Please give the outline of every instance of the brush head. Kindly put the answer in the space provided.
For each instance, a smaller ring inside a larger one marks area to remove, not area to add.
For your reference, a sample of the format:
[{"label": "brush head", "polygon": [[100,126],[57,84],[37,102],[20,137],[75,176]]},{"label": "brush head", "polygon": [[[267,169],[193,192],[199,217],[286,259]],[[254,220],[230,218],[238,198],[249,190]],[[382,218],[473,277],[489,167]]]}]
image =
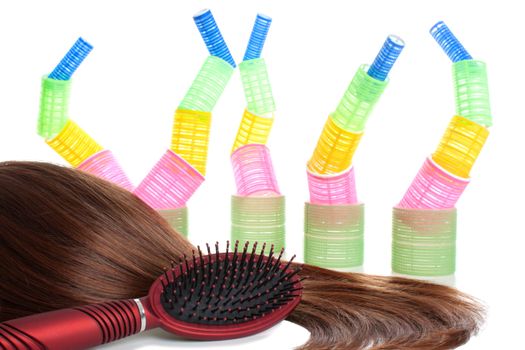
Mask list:
[{"label": "brush head", "polygon": [[253,244],[251,254],[248,250],[249,242],[245,243],[242,252],[239,248],[239,242],[235,242],[232,253],[228,242],[225,253],[220,253],[218,242],[213,253],[207,243],[205,256],[200,248],[189,258],[185,256],[174,262],[154,284],[150,292],[150,302],[164,329],[193,339],[212,340],[235,338],[257,333],[272,326],[290,314],[300,301],[302,286],[298,275],[300,268],[291,268],[292,259],[285,264],[281,260],[284,250],[275,258],[272,245],[267,256],[264,255],[266,246],[264,243],[261,250],[257,255],[257,243]]}]

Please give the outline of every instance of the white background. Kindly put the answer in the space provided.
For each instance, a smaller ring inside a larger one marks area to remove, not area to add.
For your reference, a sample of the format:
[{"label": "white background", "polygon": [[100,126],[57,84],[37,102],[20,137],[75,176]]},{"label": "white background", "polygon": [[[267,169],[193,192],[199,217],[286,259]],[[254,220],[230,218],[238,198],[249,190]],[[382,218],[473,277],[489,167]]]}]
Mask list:
[{"label": "white background", "polygon": [[[264,12],[274,19],[263,55],[267,62],[278,109],[269,145],[282,192],[287,196],[287,252],[302,255],[302,213],[307,194],[305,166],[329,113],[333,111],[359,64],[371,62],[388,34],[397,34],[406,41],[406,47],[391,74],[391,82],[374,112],[354,160],[360,198],[366,205],[366,273],[389,274],[391,207],[398,202],[427,155],[433,151],[454,112],[450,61],[427,32],[437,20],[444,20],[472,54],[488,64],[494,122],[488,142],[472,172],[473,180],[458,205],[459,218],[456,287],[480,298],[490,309],[485,329],[463,349],[519,348],[525,311],[523,298],[524,236],[523,136],[525,132],[523,102],[524,58],[522,11],[511,1],[361,1],[257,1],[34,1],[1,2],[0,7],[0,115],[1,121],[0,160],[38,160],[65,164],[36,134],[41,75],[48,73],[80,35],[96,47],[74,77],[70,116],[104,146],[114,151],[134,182],[138,183],[169,145],[173,112],[208,54],[191,17],[201,8],[210,7],[237,62],[241,61],[257,11]],[[237,70],[214,111],[207,179],[189,204],[191,240],[196,243],[229,239],[229,199],[235,188],[228,156],[245,104]],[[307,336],[305,330],[285,322],[272,331],[250,339],[212,345],[174,341],[155,336],[142,336],[113,347],[120,349],[155,349],[158,344],[180,349],[215,347],[265,349],[287,349],[300,344]]]}]

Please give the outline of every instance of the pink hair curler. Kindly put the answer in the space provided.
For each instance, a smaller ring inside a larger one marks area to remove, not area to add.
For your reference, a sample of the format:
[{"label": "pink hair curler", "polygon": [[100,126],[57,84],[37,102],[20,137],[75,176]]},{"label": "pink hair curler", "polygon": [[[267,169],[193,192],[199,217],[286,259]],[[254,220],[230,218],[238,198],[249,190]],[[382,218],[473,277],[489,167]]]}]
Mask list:
[{"label": "pink hair curler", "polygon": [[320,175],[307,170],[309,190],[310,192],[310,203],[314,204],[329,205],[334,205],[357,204],[358,202],[355,183],[355,175],[353,166],[351,166],[343,172],[333,175]]},{"label": "pink hair curler", "polygon": [[249,144],[244,146],[240,147],[231,154],[231,160],[237,188],[237,195],[244,196],[256,195],[263,196],[278,195],[280,194],[271,159],[269,150],[265,145],[259,144]]},{"label": "pink hair curler", "polygon": [[458,177],[448,172],[435,163],[431,158],[427,158],[425,162],[415,178],[398,206],[399,208],[412,209],[446,209],[453,208],[471,179]]},{"label": "pink hair curler", "polygon": [[133,187],[134,187],[122,168],[110,150],[103,150],[89,157],[78,166],[78,169],[89,173],[98,177],[114,183],[129,191],[133,191]]},{"label": "pink hair curler", "polygon": [[133,193],[140,198],[154,209],[171,209],[185,206],[186,203],[193,194],[205,179],[198,171],[182,158],[169,149],[166,152],[140,184]]}]

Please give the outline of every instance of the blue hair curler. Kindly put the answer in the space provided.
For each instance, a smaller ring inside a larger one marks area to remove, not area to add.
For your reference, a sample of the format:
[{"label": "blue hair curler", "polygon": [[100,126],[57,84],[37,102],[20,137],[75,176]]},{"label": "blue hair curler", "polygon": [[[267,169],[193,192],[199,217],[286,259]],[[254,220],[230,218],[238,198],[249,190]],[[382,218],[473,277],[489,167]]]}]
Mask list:
[{"label": "blue hair curler", "polygon": [[218,57],[229,63],[233,68],[237,67],[231,54],[210,10],[209,9],[205,9],[195,14],[193,18],[209,52],[210,55]]},{"label": "blue hair curler", "polygon": [[272,18],[263,14],[257,14],[257,15],[247,48],[244,56],[243,61],[260,58],[261,54],[270,26],[272,22]]},{"label": "blue hair curler", "polygon": [[468,60],[472,59],[472,57],[463,46],[460,42],[454,35],[443,21],[439,21],[430,29],[430,33],[432,36],[442,48],[448,56],[454,63],[464,60]]},{"label": "blue hair curler", "polygon": [[49,78],[57,80],[69,80],[77,69],[94,47],[86,41],[80,37],[71,48],[52,72],[48,77]]},{"label": "blue hair curler", "polygon": [[405,45],[404,41],[397,36],[393,35],[389,35],[386,40],[383,46],[372,64],[368,70],[368,75],[378,80],[382,81],[386,80],[389,72],[399,56]]}]

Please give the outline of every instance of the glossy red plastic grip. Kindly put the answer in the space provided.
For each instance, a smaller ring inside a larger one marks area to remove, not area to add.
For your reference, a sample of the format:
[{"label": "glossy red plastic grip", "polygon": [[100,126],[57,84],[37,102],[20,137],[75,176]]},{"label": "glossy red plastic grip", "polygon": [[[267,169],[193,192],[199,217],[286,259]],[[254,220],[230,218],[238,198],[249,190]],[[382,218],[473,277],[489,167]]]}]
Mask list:
[{"label": "glossy red plastic grip", "polygon": [[142,327],[141,312],[136,302],[132,300],[123,300],[49,312],[25,317],[5,322],[0,325],[0,349],[11,350],[41,350],[67,350],[84,349],[114,341],[140,332]]}]

